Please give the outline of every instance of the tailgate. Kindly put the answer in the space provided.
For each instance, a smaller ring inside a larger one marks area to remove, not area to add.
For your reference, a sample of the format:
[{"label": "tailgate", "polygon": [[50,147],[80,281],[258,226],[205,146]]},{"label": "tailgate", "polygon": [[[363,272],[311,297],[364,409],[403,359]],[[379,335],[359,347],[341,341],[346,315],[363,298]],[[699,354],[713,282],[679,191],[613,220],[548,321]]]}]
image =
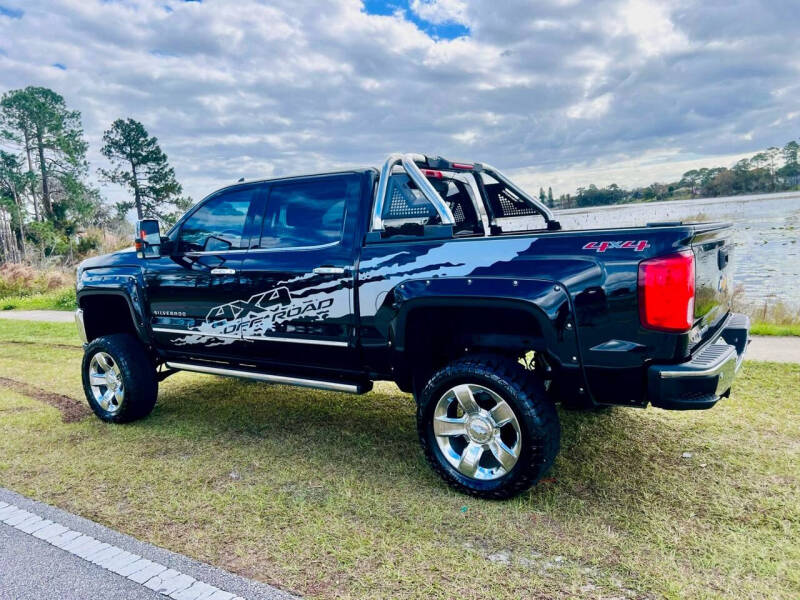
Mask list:
[{"label": "tailgate", "polygon": [[695,232],[692,242],[692,249],[695,255],[696,265],[695,328],[703,338],[717,327],[730,310],[733,291],[733,248],[731,224],[700,224],[695,227]]}]

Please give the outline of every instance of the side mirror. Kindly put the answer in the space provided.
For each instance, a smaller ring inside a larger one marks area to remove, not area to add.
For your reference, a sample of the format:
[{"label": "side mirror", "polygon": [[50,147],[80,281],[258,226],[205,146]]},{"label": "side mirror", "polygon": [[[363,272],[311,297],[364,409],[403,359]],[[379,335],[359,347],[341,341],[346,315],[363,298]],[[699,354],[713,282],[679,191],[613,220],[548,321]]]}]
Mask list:
[{"label": "side mirror", "polygon": [[154,219],[145,219],[137,222],[136,229],[135,246],[137,257],[145,259],[158,258],[161,256],[161,240],[160,227],[158,221]]}]

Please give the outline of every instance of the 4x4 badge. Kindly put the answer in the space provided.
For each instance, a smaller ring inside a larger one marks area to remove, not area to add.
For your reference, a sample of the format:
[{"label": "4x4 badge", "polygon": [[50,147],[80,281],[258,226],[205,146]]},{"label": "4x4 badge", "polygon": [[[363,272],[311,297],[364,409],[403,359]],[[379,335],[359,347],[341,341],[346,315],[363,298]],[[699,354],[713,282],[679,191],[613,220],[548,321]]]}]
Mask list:
[{"label": "4x4 badge", "polygon": [[640,252],[650,247],[648,240],[630,241],[592,241],[584,245],[582,249],[587,250],[594,250],[600,253],[604,252],[609,249],[631,249],[637,252]]}]

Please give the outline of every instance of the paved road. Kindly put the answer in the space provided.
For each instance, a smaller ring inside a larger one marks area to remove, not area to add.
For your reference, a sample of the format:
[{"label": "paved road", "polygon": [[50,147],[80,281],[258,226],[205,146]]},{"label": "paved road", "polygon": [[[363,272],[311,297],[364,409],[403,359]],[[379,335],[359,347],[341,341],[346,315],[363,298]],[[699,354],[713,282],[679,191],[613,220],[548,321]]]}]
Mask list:
[{"label": "paved road", "polygon": [[0,311],[0,318],[16,320],[44,321],[47,322],[74,322],[74,313],[70,311],[44,310],[9,310],[5,311]]},{"label": "paved road", "polygon": [[0,524],[0,600],[40,600],[44,598],[80,599],[97,598],[107,598],[117,600],[164,600],[160,594],[121,576],[111,576],[102,568],[53,546],[46,542],[7,525]]},{"label": "paved road", "polygon": [[[754,336],[751,343],[746,356],[747,360],[800,363],[800,337]],[[0,311],[0,318],[23,320],[59,322],[73,322],[73,312],[46,310],[20,311]]]},{"label": "paved road", "polygon": [[800,363],[800,337],[754,336],[746,355],[747,360],[752,360],[795,363]]},{"label": "paved road", "polygon": [[67,600],[105,599],[182,600],[292,600],[297,598],[273,587],[241,577],[215,567],[140,541],[91,521],[42,503],[31,500],[0,486],[0,600],[52,599]]}]

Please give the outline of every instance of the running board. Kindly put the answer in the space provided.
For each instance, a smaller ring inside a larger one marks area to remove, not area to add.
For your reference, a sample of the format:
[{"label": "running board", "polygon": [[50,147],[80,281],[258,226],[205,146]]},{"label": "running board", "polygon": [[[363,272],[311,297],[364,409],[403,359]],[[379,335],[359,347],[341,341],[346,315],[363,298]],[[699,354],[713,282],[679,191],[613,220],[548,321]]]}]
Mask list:
[{"label": "running board", "polygon": [[190,371],[194,372],[250,379],[264,382],[335,391],[359,394],[370,391],[372,385],[357,384],[311,379],[269,374],[226,368],[188,363],[166,362],[166,366],[171,369]]}]

